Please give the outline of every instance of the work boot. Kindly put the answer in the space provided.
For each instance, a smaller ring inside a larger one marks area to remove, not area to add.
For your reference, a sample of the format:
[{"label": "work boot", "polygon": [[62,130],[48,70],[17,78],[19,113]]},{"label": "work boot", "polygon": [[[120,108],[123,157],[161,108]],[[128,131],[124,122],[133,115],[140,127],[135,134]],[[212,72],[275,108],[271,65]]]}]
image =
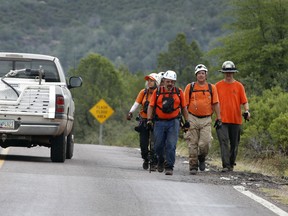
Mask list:
[{"label": "work boot", "polygon": [[201,156],[198,156],[199,163],[199,167],[200,171],[205,171],[206,166],[205,163],[205,157]]},{"label": "work boot", "polygon": [[233,167],[232,169],[232,171],[230,167],[228,168],[229,167],[224,167],[222,170],[222,172],[226,172],[233,171]]},{"label": "work boot", "polygon": [[165,171],[165,175],[173,175],[173,169],[169,168],[166,168]]},{"label": "work boot", "polygon": [[151,164],[150,170],[152,171],[156,171],[157,167],[157,165],[155,164]]},{"label": "work boot", "polygon": [[205,166],[205,161],[199,161],[199,167],[200,171],[205,171],[206,165]]},{"label": "work boot", "polygon": [[142,164],[143,169],[147,170],[149,167],[149,161],[148,160],[144,160],[143,165]]},{"label": "work boot", "polygon": [[197,174],[197,170],[198,169],[194,168],[190,170],[190,174],[192,175],[196,175]]},{"label": "work boot", "polygon": [[163,172],[164,170],[164,163],[159,163],[159,161],[157,166],[158,172]]}]

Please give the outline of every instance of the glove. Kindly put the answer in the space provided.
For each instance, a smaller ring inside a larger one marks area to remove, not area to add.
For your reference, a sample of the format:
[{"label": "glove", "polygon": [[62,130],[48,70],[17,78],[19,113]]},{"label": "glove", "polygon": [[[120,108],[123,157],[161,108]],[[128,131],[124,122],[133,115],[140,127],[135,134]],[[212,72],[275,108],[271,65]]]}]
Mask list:
[{"label": "glove", "polygon": [[184,133],[187,132],[190,127],[190,122],[186,120],[185,123],[184,123],[182,128],[183,128]]},{"label": "glove", "polygon": [[222,121],[219,119],[218,119],[215,121],[214,128],[216,128],[216,130],[222,127]]},{"label": "glove", "polygon": [[131,120],[133,116],[134,115],[130,112],[128,113],[126,118],[128,119],[126,120]]},{"label": "glove", "polygon": [[183,126],[183,128],[188,129],[190,128],[190,122],[186,120]]},{"label": "glove", "polygon": [[241,115],[244,117],[245,121],[249,121],[249,117],[248,119],[249,115],[249,111],[248,110],[246,111]]},{"label": "glove", "polygon": [[153,121],[150,119],[148,119],[146,125],[147,130],[153,130]]}]

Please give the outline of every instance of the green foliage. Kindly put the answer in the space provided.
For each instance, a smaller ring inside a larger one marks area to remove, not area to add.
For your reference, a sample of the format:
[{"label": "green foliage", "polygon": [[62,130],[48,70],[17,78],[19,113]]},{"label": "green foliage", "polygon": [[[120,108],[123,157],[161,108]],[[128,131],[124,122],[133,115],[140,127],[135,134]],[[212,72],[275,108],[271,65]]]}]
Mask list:
[{"label": "green foliage", "polygon": [[248,92],[252,94],[261,94],[263,89],[268,89],[278,85],[287,90],[288,64],[288,51],[287,47],[288,41],[288,1],[284,0],[273,1],[271,0],[245,0],[241,1],[232,1],[231,15],[235,20],[227,26],[231,33],[218,41],[219,46],[210,52],[210,55],[216,57],[222,62],[226,60],[232,60],[240,71],[239,76],[247,85]]},{"label": "green foliage", "polygon": [[287,155],[288,143],[288,127],[286,127],[288,122],[288,96],[280,87],[276,87],[271,90],[266,90],[263,92],[263,96],[255,96],[250,99],[250,108],[252,116],[251,120],[243,125],[243,134],[241,140],[241,144],[244,147],[246,156],[248,154],[261,156],[270,156],[279,153]]},{"label": "green foliage", "polygon": [[288,155],[288,112],[284,114],[282,112],[277,118],[273,119],[273,120],[268,129],[269,133],[271,134],[272,138],[275,142],[276,146],[279,151],[285,155]]},{"label": "green foliage", "polygon": [[161,71],[174,70],[177,74],[177,85],[183,88],[190,82],[194,79],[194,69],[196,65],[201,63],[206,65],[208,68],[208,62],[202,58],[203,55],[196,41],[192,41],[192,43],[188,45],[186,37],[184,33],[179,33],[176,37],[174,41],[170,42],[168,46],[168,51],[160,53],[158,57],[158,70]]},{"label": "green foliage", "polygon": [[135,147],[139,145],[138,134],[133,130],[137,123],[136,121],[127,122],[126,116],[138,93],[144,86],[145,81],[143,75],[131,74],[125,67],[121,66],[116,70],[112,63],[106,58],[98,54],[91,53],[86,57],[81,60],[77,68],[69,70],[69,75],[74,75],[81,76],[83,80],[83,84],[81,88],[76,89],[72,89],[74,100],[76,105],[75,124],[75,138],[77,143],[98,143],[100,134],[100,124],[92,115],[89,111],[100,99],[104,99],[113,110],[116,112],[102,124],[103,128],[102,140],[103,144]]},{"label": "green foliage", "polygon": [[[71,75],[81,75],[83,80],[83,84],[81,88],[73,91],[73,95],[77,106],[76,113],[76,124],[75,133],[77,133],[79,138],[88,143],[85,139],[89,137],[89,135],[92,131],[96,124],[95,123],[94,118],[89,111],[102,97],[115,111],[114,119],[121,120],[121,115],[119,115],[119,108],[123,105],[122,102],[123,97],[125,97],[124,88],[121,82],[120,75],[114,68],[114,67],[109,61],[109,60],[97,54],[89,54],[86,58],[82,59],[77,69],[71,71]],[[114,96],[113,98],[110,96]]]},{"label": "green foliage", "polygon": [[[212,1],[194,0],[183,0],[135,1],[123,0],[119,1],[79,0],[70,1],[60,0],[39,1],[35,0],[17,0],[13,1],[0,1],[0,20],[0,51],[31,52],[54,55],[59,57],[65,69],[69,69],[69,75],[80,75],[83,79],[83,87],[72,91],[76,103],[75,128],[76,143],[98,143],[100,125],[88,111],[102,98],[116,111],[103,125],[103,143],[109,145],[122,145],[135,147],[139,145],[138,133],[134,131],[137,121],[126,121],[126,114],[134,102],[138,93],[144,86],[143,74],[174,69],[178,75],[177,85],[183,88],[189,82],[195,80],[194,67],[201,62],[209,68],[209,81],[213,83],[223,78],[217,71],[224,60],[233,60],[240,72],[236,75],[236,79],[244,83],[248,93],[252,119],[243,125],[243,132],[239,149],[240,155],[254,157],[265,157],[277,154],[287,155],[288,143],[287,127],[288,117],[288,97],[286,93],[288,88],[288,0],[216,0]],[[219,147],[214,129],[213,131],[214,139],[212,149],[218,153]],[[185,153],[185,143],[180,138],[179,146]],[[221,36],[215,43],[211,43],[217,36]],[[208,54],[200,50],[209,50],[214,47]],[[227,24],[226,29],[221,29],[223,23]]]},{"label": "green foliage", "polygon": [[226,0],[205,1],[201,0],[179,0],[175,1],[159,0],[155,1],[149,0],[115,0],[75,0],[71,1],[63,0],[19,0],[7,1],[1,0],[0,5],[0,18],[0,51],[32,52],[55,55],[60,58],[65,70],[76,67],[80,60],[89,53],[98,53],[110,59],[113,63],[120,62],[128,67],[130,72],[142,71],[143,74],[156,68],[157,54],[166,49],[168,43],[180,32],[185,32],[189,41],[196,40],[204,50],[208,50],[211,41],[223,33],[220,27],[225,19],[218,19],[218,15],[226,8]]}]

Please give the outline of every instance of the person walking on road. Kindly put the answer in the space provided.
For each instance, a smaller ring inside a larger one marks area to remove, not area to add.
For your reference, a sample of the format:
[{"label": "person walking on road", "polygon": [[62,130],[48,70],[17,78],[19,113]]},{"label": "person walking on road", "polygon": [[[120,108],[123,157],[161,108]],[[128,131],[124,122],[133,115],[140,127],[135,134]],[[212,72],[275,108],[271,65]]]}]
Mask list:
[{"label": "person walking on road", "polygon": [[237,155],[239,142],[240,142],[240,133],[242,121],[241,106],[244,107],[244,115],[245,120],[250,120],[250,114],[248,100],[246,95],[244,86],[238,81],[234,80],[234,74],[238,72],[235,65],[232,61],[225,61],[222,65],[222,69],[220,70],[224,75],[224,79],[216,83],[216,87],[218,94],[220,105],[220,110],[222,121],[222,127],[216,129],[217,134],[220,145],[223,172],[232,171],[236,163],[235,163]]},{"label": "person walking on road", "polygon": [[[177,144],[180,127],[181,109],[183,115],[186,120],[184,125],[185,129],[190,127],[188,120],[188,113],[184,96],[182,89],[175,87],[177,76],[174,71],[168,70],[163,76],[163,85],[153,92],[148,109],[148,119],[147,123],[151,128],[153,125],[153,130],[155,142],[155,150],[157,155],[158,163],[157,168],[159,172],[163,172],[165,168],[165,174],[168,175],[173,175],[173,170],[175,162],[176,150],[176,144]],[[165,160],[164,158],[164,151],[165,153]],[[165,161],[165,167],[164,166],[164,159]]]},{"label": "person walking on road", "polygon": [[198,64],[195,68],[196,82],[189,83],[186,87],[184,92],[189,114],[188,115],[189,121],[191,126],[189,130],[183,135],[189,147],[189,166],[190,174],[195,175],[199,167],[200,171],[204,171],[206,167],[205,163],[205,159],[208,154],[209,148],[211,141],[211,125],[212,119],[211,117],[214,111],[218,120],[218,126],[221,127],[221,120],[218,97],[217,91],[215,85],[208,83],[207,80],[208,70],[206,66],[202,64]]},{"label": "person walking on road", "polygon": [[[153,133],[150,133],[149,129],[147,127],[147,111],[149,103],[151,98],[152,92],[156,89],[159,84],[159,77],[157,73],[152,73],[147,76],[145,76],[146,84],[146,88],[142,89],[139,93],[135,101],[128,114],[127,115],[127,120],[131,120],[133,115],[133,112],[137,109],[140,104],[142,106],[141,107],[138,118],[139,118],[139,125],[134,129],[139,133],[140,147],[141,151],[141,155],[144,161],[142,166],[146,171],[149,167],[149,141],[153,140]],[[156,171],[156,166],[157,164],[155,152],[153,147],[154,145],[152,141],[150,152],[152,162],[150,167],[151,171]]]}]

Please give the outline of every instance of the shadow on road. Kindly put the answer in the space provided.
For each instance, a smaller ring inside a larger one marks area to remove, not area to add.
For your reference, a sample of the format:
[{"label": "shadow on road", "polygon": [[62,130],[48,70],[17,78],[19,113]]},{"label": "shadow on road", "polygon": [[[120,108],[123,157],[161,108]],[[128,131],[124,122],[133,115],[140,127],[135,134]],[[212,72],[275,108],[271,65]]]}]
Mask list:
[{"label": "shadow on road", "polygon": [[12,161],[16,161],[31,162],[45,162],[45,163],[47,162],[52,163],[50,158],[48,157],[31,156],[16,155],[12,155],[0,154],[0,160]]}]

